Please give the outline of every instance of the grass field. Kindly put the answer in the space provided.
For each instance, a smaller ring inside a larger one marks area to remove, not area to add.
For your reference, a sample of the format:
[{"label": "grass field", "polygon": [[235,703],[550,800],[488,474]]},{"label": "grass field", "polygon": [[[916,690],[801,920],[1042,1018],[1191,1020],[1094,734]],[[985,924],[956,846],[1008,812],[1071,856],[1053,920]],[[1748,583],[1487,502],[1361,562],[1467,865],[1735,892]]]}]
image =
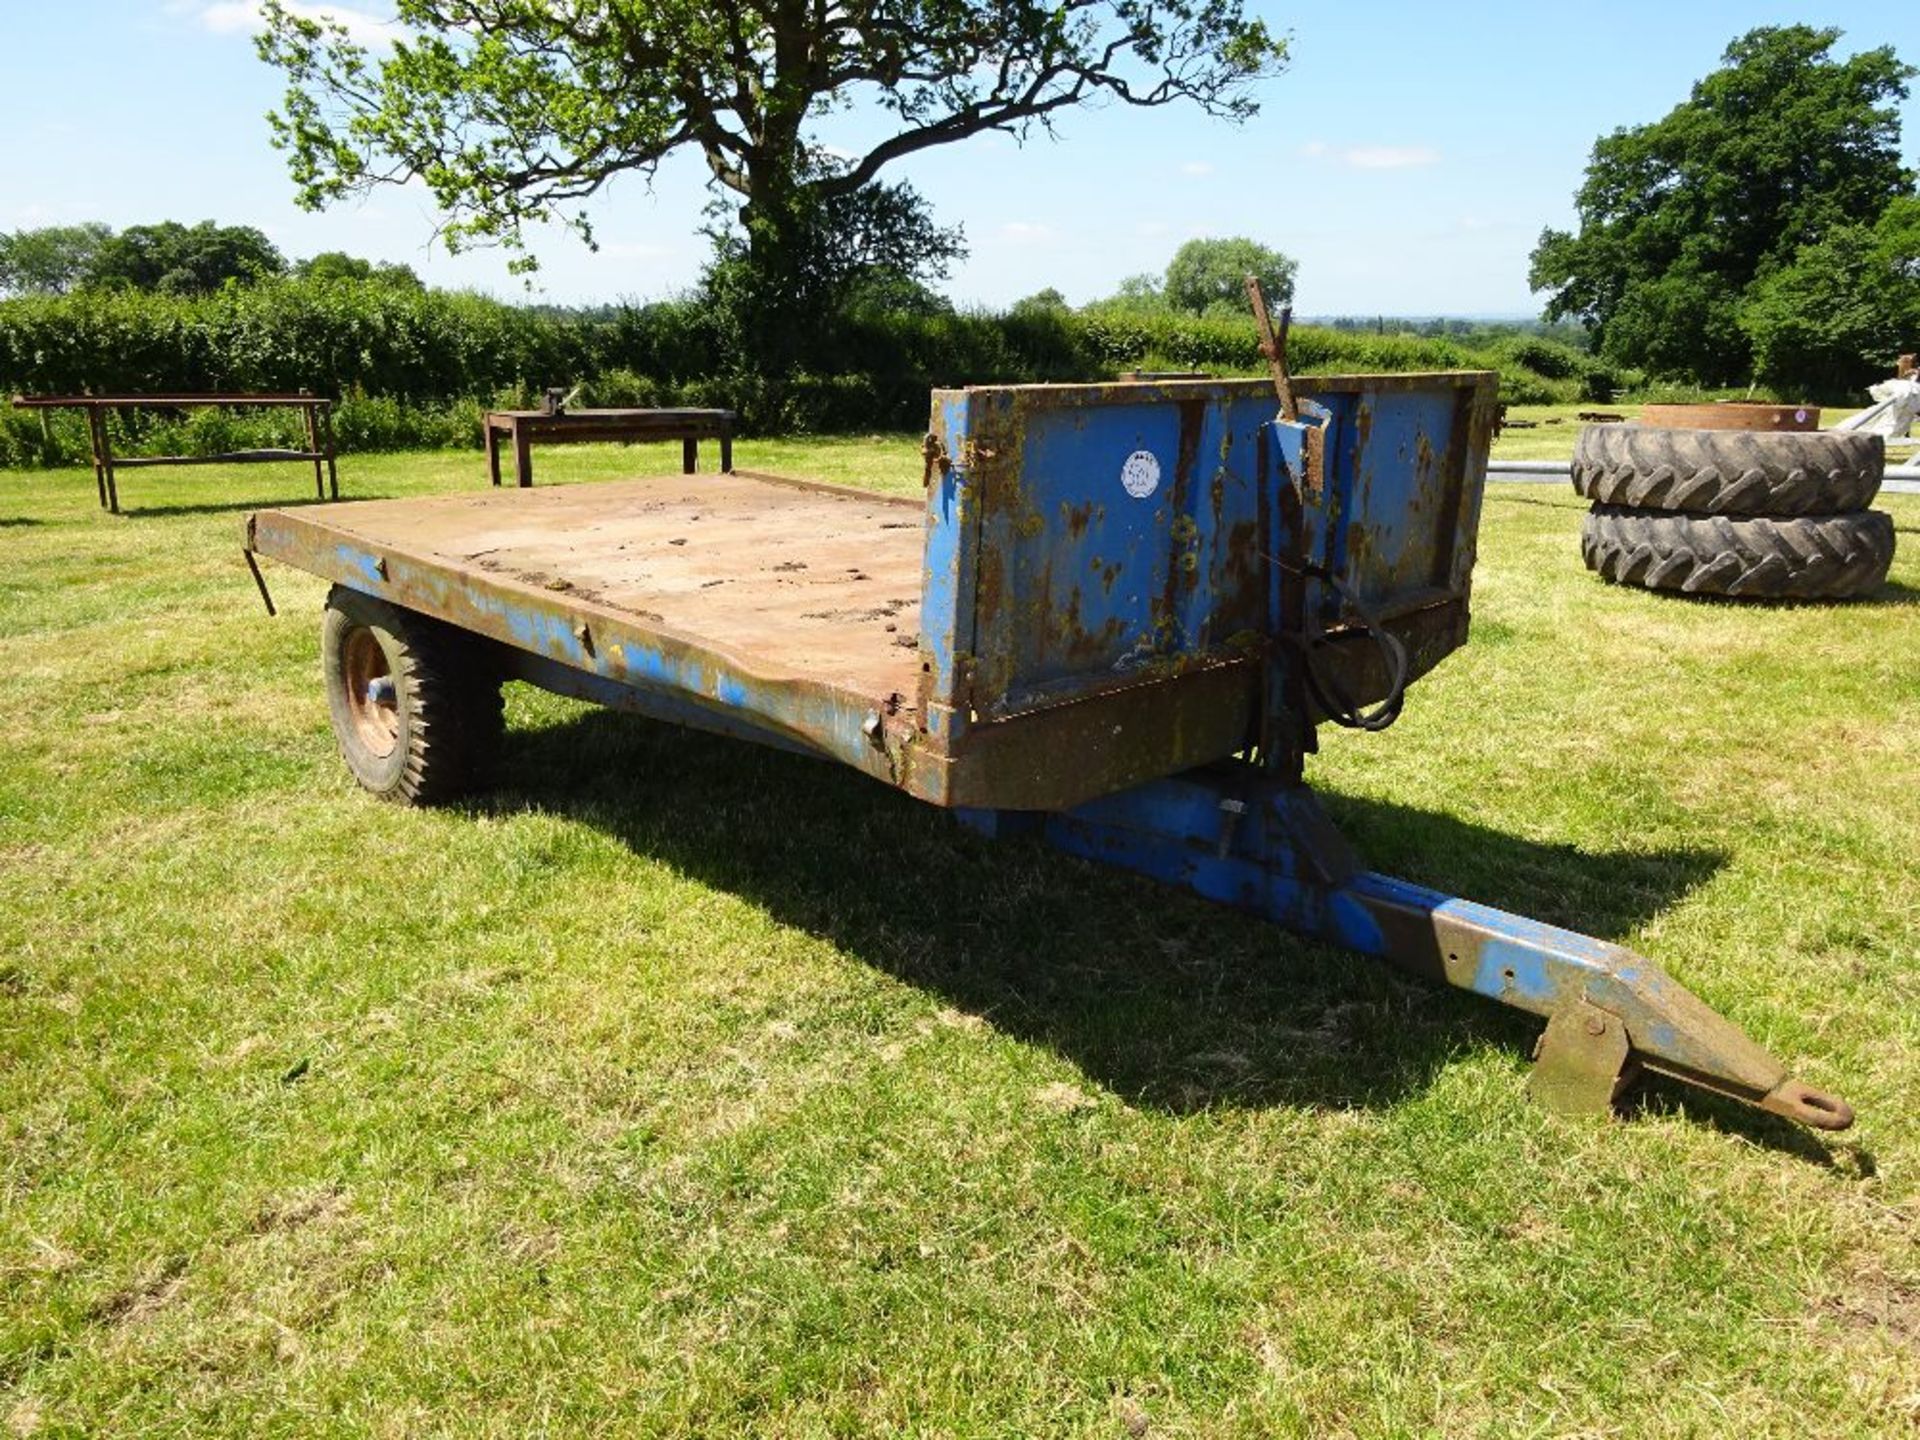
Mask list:
[{"label": "grass field", "polygon": [[[1849,608],[1735,608],[1603,587],[1577,563],[1578,502],[1556,486],[1490,488],[1470,645],[1420,686],[1388,735],[1329,734],[1311,774],[1377,867],[1636,946],[1861,1113],[1853,1133],[1826,1139],[1678,1088],[1653,1088],[1617,1122],[1555,1119],[1523,1099],[1531,1024],[1334,951],[1017,842],[994,846],[853,773],[510,690],[508,784],[468,808],[413,813],[364,798],[335,759],[317,669],[318,581],[271,572],[281,618],[265,618],[237,549],[243,509],[300,493],[297,468],[129,473],[124,519],[99,514],[84,473],[0,473],[0,1410],[13,1434],[307,1435],[1894,1436],[1920,1425],[1920,497],[1888,497],[1902,535],[1893,586]],[[913,437],[740,446],[739,463],[918,493]],[[349,458],[349,495],[400,495],[482,484],[476,455]],[[635,452],[594,448],[540,455],[552,481],[672,468]]]}]

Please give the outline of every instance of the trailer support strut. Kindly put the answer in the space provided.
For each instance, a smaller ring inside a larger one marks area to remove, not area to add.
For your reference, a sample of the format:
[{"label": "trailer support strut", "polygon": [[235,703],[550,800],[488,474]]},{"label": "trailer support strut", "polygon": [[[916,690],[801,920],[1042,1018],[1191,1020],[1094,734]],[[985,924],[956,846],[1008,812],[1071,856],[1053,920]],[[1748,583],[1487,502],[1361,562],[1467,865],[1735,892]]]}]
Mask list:
[{"label": "trailer support strut", "polygon": [[1604,1113],[1641,1068],[1672,1076],[1819,1129],[1845,1129],[1854,1118],[1847,1102],[1797,1083],[1781,1063],[1652,962],[1623,947],[1365,870],[1308,786],[1274,779],[1250,764],[1231,762],[1153,782],[1059,813],[963,811],[967,823],[993,834],[1037,827],[1049,844],[1083,857],[1144,874],[1306,934],[1393,962],[1414,974],[1465,989],[1546,1019],[1530,1091],[1542,1104],[1562,1112]]}]

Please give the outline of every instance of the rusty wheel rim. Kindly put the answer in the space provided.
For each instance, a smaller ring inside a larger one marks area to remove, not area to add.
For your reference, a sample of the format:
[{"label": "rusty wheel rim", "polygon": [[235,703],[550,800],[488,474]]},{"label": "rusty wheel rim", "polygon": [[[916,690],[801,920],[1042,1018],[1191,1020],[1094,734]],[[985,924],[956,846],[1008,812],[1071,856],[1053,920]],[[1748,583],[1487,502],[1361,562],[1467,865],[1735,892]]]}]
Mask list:
[{"label": "rusty wheel rim", "polygon": [[343,645],[341,669],[349,720],[355,737],[373,756],[383,758],[391,754],[398,744],[401,723],[396,685],[387,656],[371,628],[357,627],[348,634]]}]

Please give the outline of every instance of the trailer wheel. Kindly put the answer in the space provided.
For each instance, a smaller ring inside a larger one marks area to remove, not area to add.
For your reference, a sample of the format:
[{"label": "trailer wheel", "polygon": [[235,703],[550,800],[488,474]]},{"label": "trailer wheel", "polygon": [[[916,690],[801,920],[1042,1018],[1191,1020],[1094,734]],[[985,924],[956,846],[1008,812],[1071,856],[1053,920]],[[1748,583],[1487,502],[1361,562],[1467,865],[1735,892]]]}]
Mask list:
[{"label": "trailer wheel", "polygon": [[1664,429],[1629,423],[1586,426],[1578,437],[1570,474],[1576,493],[1601,504],[1704,514],[1793,516],[1834,514],[1863,509],[1880,489],[1886,442],[1879,436],[1848,432],[1757,432],[1732,430]]},{"label": "trailer wheel", "polygon": [[337,586],[328,593],[322,628],[323,671],[332,723],[343,759],[359,785],[385,800],[418,805],[441,803],[483,782],[504,728],[499,676],[480,645],[462,632],[355,590]]},{"label": "trailer wheel", "polygon": [[1841,599],[1867,595],[1884,583],[1894,554],[1895,538],[1891,517],[1881,510],[1786,519],[1691,516],[1595,505],[1582,525],[1582,553],[1585,564],[1609,581],[1688,593],[1754,598]]}]

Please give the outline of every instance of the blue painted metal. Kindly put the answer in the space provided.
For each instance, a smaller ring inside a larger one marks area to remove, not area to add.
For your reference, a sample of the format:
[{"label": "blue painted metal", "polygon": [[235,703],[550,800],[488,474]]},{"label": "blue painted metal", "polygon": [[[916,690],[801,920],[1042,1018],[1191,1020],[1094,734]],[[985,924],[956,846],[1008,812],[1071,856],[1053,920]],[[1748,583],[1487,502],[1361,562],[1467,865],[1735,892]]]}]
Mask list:
[{"label": "blue painted metal", "polygon": [[[947,455],[945,465],[935,466],[930,456],[920,647],[923,667],[922,712],[930,734],[950,745],[956,730],[955,700],[969,685],[979,541],[978,491],[972,473],[976,458],[973,448],[962,446],[958,455]],[[1005,409],[1004,395],[958,391],[935,397],[935,432],[966,437],[991,425],[990,412]]]},{"label": "blue painted metal", "polygon": [[[1140,678],[1167,677],[1199,665],[1245,659],[1273,632],[1269,556],[1288,541],[1271,508],[1297,441],[1274,417],[1271,391],[1237,382],[1013,388],[944,393],[936,406],[942,442],[974,493],[972,524],[950,538],[959,546],[959,572],[976,577],[972,615],[944,609],[950,591],[930,591],[922,619],[931,655],[972,655],[967,710],[984,725]],[[1324,496],[1306,512],[1303,557],[1343,577],[1361,598],[1386,611],[1466,600],[1493,395],[1485,376],[1425,376],[1302,382],[1302,392],[1325,410],[1327,435]],[[1326,624],[1339,621],[1337,597],[1316,582],[1307,602]]]},{"label": "blue painted metal", "polygon": [[1312,400],[1295,400],[1297,419],[1277,416],[1260,436],[1271,447],[1279,479],[1265,505],[1266,521],[1260,529],[1265,567],[1266,633],[1276,648],[1289,638],[1294,644],[1290,653],[1272,653],[1266,666],[1258,749],[1263,768],[1290,779],[1300,779],[1305,754],[1314,747],[1313,712],[1304,669],[1314,632],[1323,623],[1310,598],[1315,583],[1306,570],[1314,550],[1314,535],[1325,514],[1327,440],[1333,425],[1333,412]]},{"label": "blue painted metal", "polygon": [[926,735],[906,767],[924,777],[940,766],[942,804],[1053,809],[1238,753],[1256,738],[1272,754],[1276,735],[1297,748],[1318,716],[1308,692],[1271,662],[1283,639],[1315,646],[1315,664],[1358,704],[1382,699],[1389,681],[1375,647],[1351,623],[1334,588],[1316,578],[1284,583],[1274,558],[1284,553],[1341,579],[1405,645],[1415,678],[1464,642],[1478,508],[1495,402],[1491,375],[1338,376],[1300,382],[1299,393],[1325,418],[1324,482],[1308,507],[1290,506],[1289,438],[1276,429],[1272,391],[1259,382],[1139,382],[1113,385],[984,387],[935,394],[933,441],[947,462],[930,485],[920,649],[927,660],[918,698]]},{"label": "blue painted metal", "polygon": [[505,677],[521,680],[553,693],[636,714],[655,720],[817,759],[834,758],[778,728],[754,722],[745,709],[722,709],[696,703],[677,691],[600,676],[542,656],[521,652],[509,652],[506,658]]}]

